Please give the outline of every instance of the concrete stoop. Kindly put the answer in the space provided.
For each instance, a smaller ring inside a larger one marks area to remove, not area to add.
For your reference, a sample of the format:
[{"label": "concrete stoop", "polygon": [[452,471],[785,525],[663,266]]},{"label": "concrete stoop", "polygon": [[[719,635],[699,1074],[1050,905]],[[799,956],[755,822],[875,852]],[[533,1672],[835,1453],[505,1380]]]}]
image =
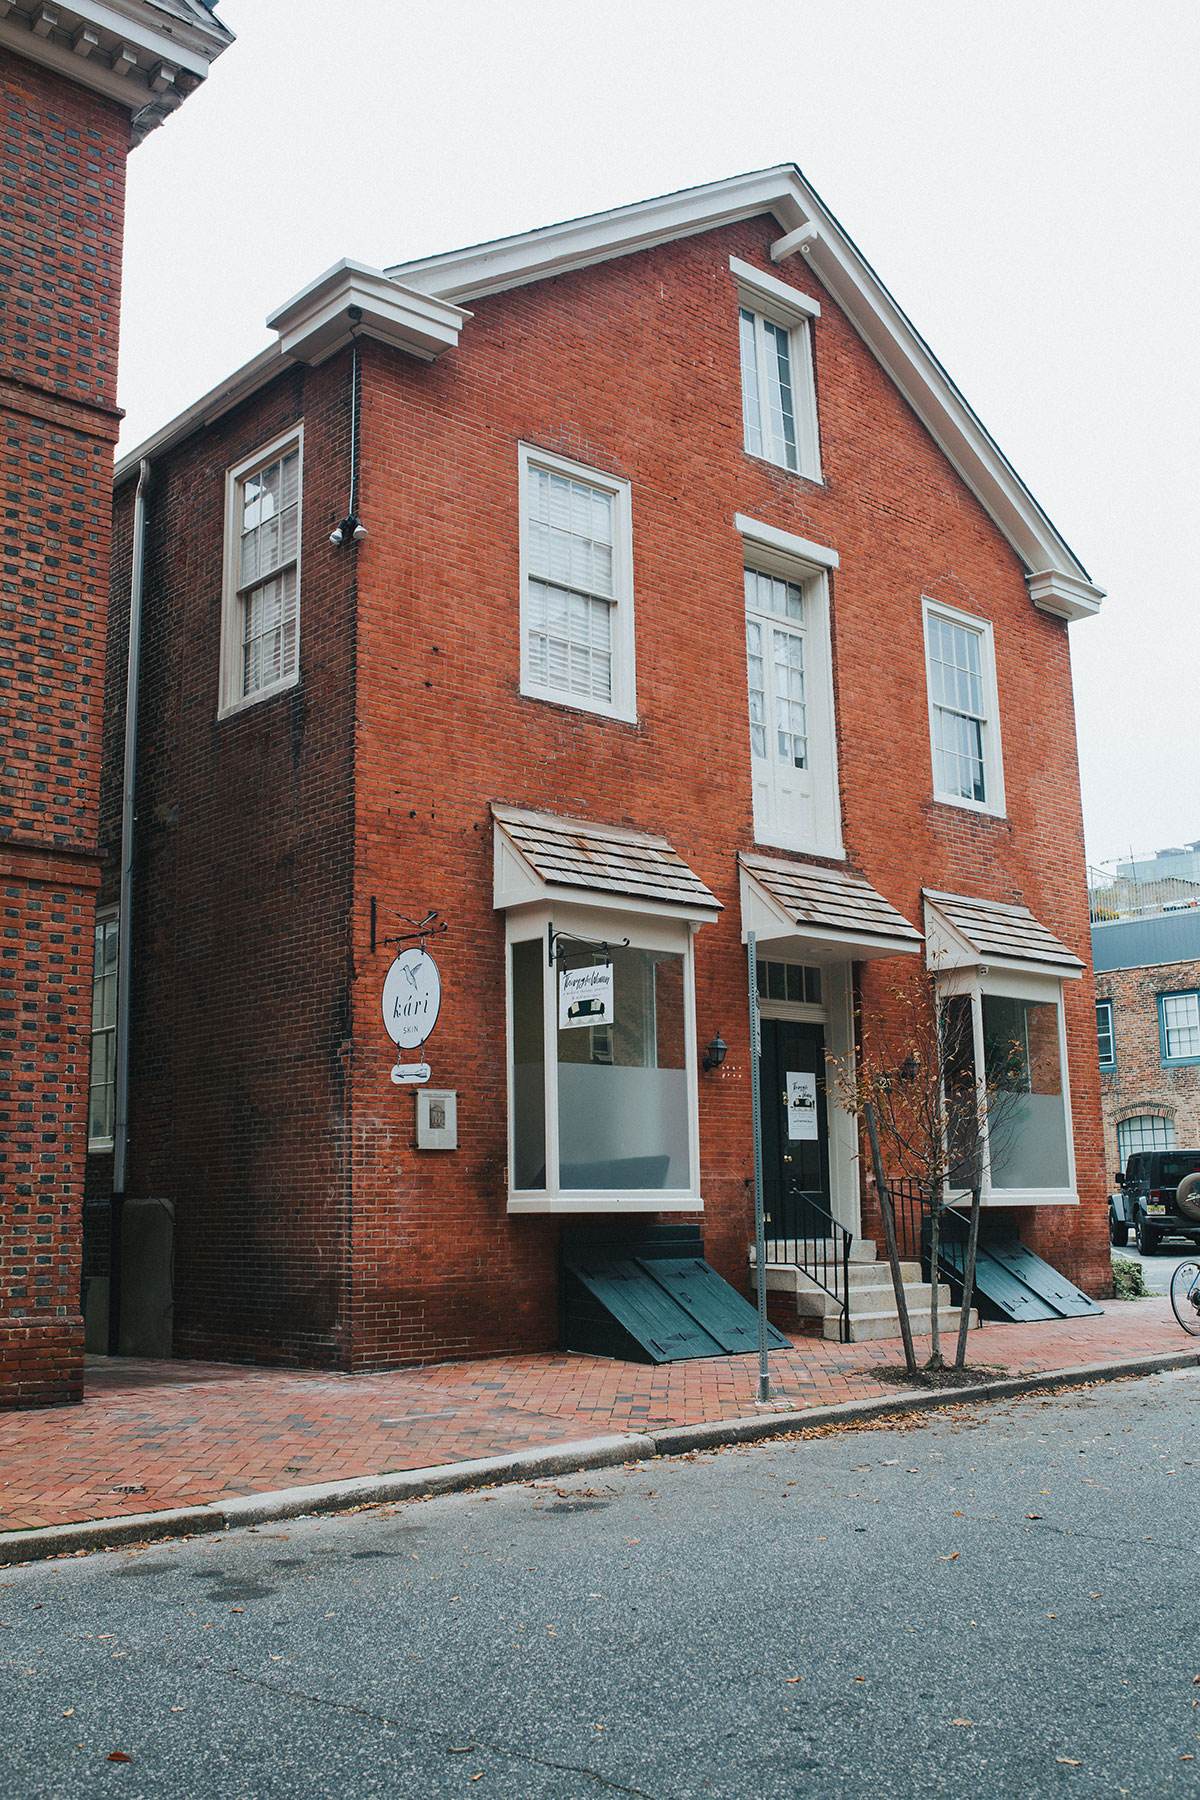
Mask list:
[{"label": "concrete stoop", "polygon": [[[872,1241],[854,1240],[849,1265],[849,1325],[851,1342],[900,1337],[900,1326],[889,1266],[877,1259],[876,1246]],[[800,1261],[813,1261],[813,1252],[840,1276],[840,1264],[833,1244],[817,1242],[789,1245],[796,1262],[769,1262],[766,1271],[767,1291],[794,1301],[797,1320],[821,1319],[823,1338],[837,1341],[841,1332],[841,1301],[805,1273]],[[919,1262],[902,1262],[903,1287],[913,1335],[928,1336],[931,1329],[932,1285],[922,1280]],[[943,1336],[957,1334],[962,1310],[950,1304],[950,1287],[941,1283],[938,1294],[939,1331]],[[755,1248],[750,1246],[750,1280],[757,1289]],[[979,1326],[978,1312],[972,1308],[970,1327]]]}]

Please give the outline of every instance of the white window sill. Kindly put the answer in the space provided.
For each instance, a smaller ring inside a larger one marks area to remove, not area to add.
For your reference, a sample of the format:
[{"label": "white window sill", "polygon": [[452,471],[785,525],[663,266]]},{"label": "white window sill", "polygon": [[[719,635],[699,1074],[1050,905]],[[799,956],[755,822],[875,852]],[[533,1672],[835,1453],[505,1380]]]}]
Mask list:
[{"label": "white window sill", "polygon": [[785,462],[752,450],[743,443],[744,454],[753,461],[765,463],[769,467],[779,470],[785,474],[824,487],[823,475],[819,470],[815,472],[793,468]]},{"label": "white window sill", "polygon": [[114,1141],[112,1137],[101,1139],[88,1139],[87,1154],[96,1154],[111,1153],[114,1148]]},{"label": "white window sill", "polygon": [[217,716],[219,720],[238,714],[257,704],[289,690],[299,684],[299,671],[284,680],[258,690],[235,701],[224,704],[219,708]]},{"label": "white window sill", "polygon": [[522,682],[520,692],[522,697],[559,706],[567,710],[586,713],[596,716],[633,724],[637,723],[637,710],[615,705],[607,705],[597,702],[590,702],[580,696],[573,696],[558,689],[545,689]]},{"label": "white window sill", "polygon": [[818,857],[828,860],[845,861],[844,845],[840,839],[823,842],[803,839],[799,836],[781,832],[757,832],[753,842],[767,850],[780,849],[803,855]]},{"label": "white window sill", "polygon": [[683,1195],[645,1192],[638,1194],[596,1193],[585,1198],[578,1196],[567,1198],[528,1194],[509,1194],[507,1206],[508,1213],[560,1213],[699,1212],[704,1211],[704,1201],[697,1195]]},{"label": "white window sill", "polygon": [[[1079,1206],[1078,1193],[1068,1189],[991,1189],[982,1196],[981,1205],[982,1209],[1009,1207],[1044,1206]],[[959,1210],[968,1210],[972,1199],[969,1191],[952,1196],[946,1203]]]},{"label": "white window sill", "polygon": [[957,809],[1000,820],[1006,819],[1006,812],[1002,809],[962,797],[938,792],[934,790],[933,797],[935,804],[953,807]]}]

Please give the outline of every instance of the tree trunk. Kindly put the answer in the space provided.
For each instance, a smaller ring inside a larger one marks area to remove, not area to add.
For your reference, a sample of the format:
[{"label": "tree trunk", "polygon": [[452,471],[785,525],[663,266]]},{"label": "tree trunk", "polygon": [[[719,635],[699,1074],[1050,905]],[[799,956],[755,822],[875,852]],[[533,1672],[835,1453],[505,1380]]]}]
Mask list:
[{"label": "tree trunk", "polygon": [[904,1349],[906,1369],[909,1373],[916,1373],[917,1365],[898,1249],[893,1208],[884,1169],[874,1108],[869,1102],[863,1107],[870,1145],[874,1173],[884,1227],[885,1241]]},{"label": "tree trunk", "polygon": [[930,1271],[931,1293],[930,1307],[931,1329],[931,1354],[925,1367],[933,1370],[943,1370],[946,1365],[940,1346],[939,1313],[939,1261],[941,1200],[931,1193],[931,1260]]},{"label": "tree trunk", "polygon": [[978,1185],[973,1188],[966,1262],[961,1303],[961,1311],[955,1367],[960,1369],[965,1366],[969,1318],[974,1286],[975,1270],[981,1211],[981,1190]]}]

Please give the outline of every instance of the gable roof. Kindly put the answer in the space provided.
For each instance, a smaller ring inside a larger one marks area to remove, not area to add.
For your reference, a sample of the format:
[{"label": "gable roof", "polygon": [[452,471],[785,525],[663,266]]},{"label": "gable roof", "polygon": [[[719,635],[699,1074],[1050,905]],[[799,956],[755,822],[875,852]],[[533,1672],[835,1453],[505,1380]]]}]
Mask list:
[{"label": "gable roof", "polygon": [[740,851],[743,941],[752,929],[769,945],[856,960],[866,960],[919,951],[922,942],[919,931],[862,877],[843,870]]},{"label": "gable roof", "polygon": [[982,965],[1050,972],[1073,977],[1081,974],[1085,964],[1024,906],[924,889],[931,960],[946,967]]},{"label": "gable roof", "polygon": [[534,885],[545,895],[583,902],[598,895],[631,903],[646,902],[680,916],[714,917],[723,908],[713,893],[665,839],[632,830],[492,804],[492,816],[506,843],[518,852],[521,867],[533,881],[528,892],[512,883],[513,867],[503,868],[497,858],[495,904],[500,907],[531,898]]},{"label": "gable roof", "polygon": [[[362,304],[350,285],[370,285],[378,295],[395,283],[401,308],[411,313],[422,298],[449,311],[469,300],[591,266],[752,217],[771,214],[782,229],[770,252],[778,264],[798,253],[813,269],[886,373],[1024,564],[1032,603],[1067,620],[1098,612],[1102,593],[864,256],[794,164],[788,163],[470,247],[377,270],[346,260],[273,313],[270,324],[292,320],[314,286],[320,287],[326,316],[345,318],[346,306]],[[142,457],[158,454],[244,399],[292,363],[316,361],[339,346],[328,335],[302,329],[282,338],[118,462],[116,480],[132,475]],[[374,335],[373,322],[365,317],[360,329]],[[457,336],[447,328],[447,347]]]},{"label": "gable roof", "polygon": [[770,212],[783,232],[772,248],[772,259],[781,262],[797,252],[811,265],[868,347],[1026,566],[1033,604],[1069,619],[1096,613],[1103,595],[865,257],[794,164],[789,163],[452,252],[392,266],[385,274],[411,288],[458,304]]}]

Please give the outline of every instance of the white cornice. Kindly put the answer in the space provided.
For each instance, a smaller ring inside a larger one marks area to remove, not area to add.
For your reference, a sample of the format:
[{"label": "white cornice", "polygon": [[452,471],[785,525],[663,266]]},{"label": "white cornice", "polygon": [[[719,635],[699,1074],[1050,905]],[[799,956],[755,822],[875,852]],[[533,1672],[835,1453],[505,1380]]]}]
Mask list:
[{"label": "white cornice", "polygon": [[311,364],[321,361],[360,334],[372,337],[428,361],[457,344],[462,324],[472,316],[458,306],[400,285],[373,267],[343,258],[269,316],[266,325],[279,333],[281,353]]},{"label": "white cornice", "polygon": [[386,272],[409,287],[459,302],[557,275],[765,213],[773,215],[785,232],[773,247],[783,257],[798,248],[951,463],[1043,589],[1034,602],[1071,619],[1096,612],[1103,595],[865,258],[793,164],[784,165],[451,253],[397,265]]},{"label": "white cornice", "polygon": [[[459,308],[403,289],[366,265],[343,259],[274,312],[267,324],[280,332],[280,338],[121,459],[113,470],[116,485],[136,472],[142,458],[154,458],[245,401],[290,365],[318,362],[351,341],[353,332],[380,339],[427,361],[457,342],[460,324],[471,316]],[[362,317],[354,321],[348,316],[351,305],[358,308]]]},{"label": "white cornice", "polygon": [[50,69],[128,108],[134,118],[134,139],[138,142],[206,78],[210,65],[233,40],[233,34],[197,0],[71,0],[67,5],[55,0],[11,0],[0,18],[0,46]]}]

